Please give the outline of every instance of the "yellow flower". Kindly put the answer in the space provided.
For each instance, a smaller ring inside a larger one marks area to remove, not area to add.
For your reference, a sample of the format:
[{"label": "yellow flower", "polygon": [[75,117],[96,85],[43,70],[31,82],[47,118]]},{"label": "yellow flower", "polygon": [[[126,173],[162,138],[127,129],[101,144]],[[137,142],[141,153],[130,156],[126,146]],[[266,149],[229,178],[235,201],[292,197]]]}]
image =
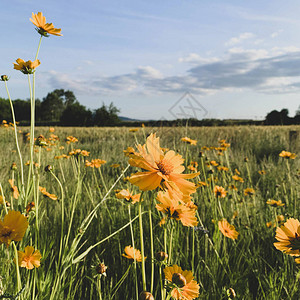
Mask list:
[{"label": "yellow flower", "polygon": [[183,225],[193,227],[198,224],[196,216],[195,217],[197,206],[193,205],[190,203],[186,204],[182,203],[182,199],[179,195],[172,191],[168,190],[164,192],[159,191],[156,199],[160,202],[155,207],[169,218],[174,219],[178,221],[180,220]]},{"label": "yellow flower", "polygon": [[29,202],[26,207],[26,212],[27,214],[31,211],[35,209],[35,204],[32,200],[32,202]]},{"label": "yellow flower", "polygon": [[276,238],[278,242],[274,243],[275,248],[283,252],[292,256],[300,256],[300,224],[299,220],[293,218],[289,218],[281,227],[276,229],[276,234],[275,238]]},{"label": "yellow flower", "polygon": [[127,147],[127,149],[125,150],[123,150],[125,156],[130,157],[130,155],[136,154],[135,149],[131,147]]},{"label": "yellow flower", "polygon": [[237,175],[233,175],[232,178],[233,179],[236,181],[238,181],[242,183],[244,182],[243,178],[242,178]]},{"label": "yellow flower", "polygon": [[18,211],[13,210],[8,212],[4,217],[3,221],[0,221],[0,244],[5,243],[8,247],[10,243],[10,242],[14,240],[15,241],[21,241],[27,229],[28,225],[28,223],[27,218]]},{"label": "yellow flower", "polygon": [[112,168],[116,168],[120,167],[120,164],[113,164],[109,166]]},{"label": "yellow flower", "polygon": [[267,204],[274,207],[282,206],[286,205],[284,203],[283,204],[281,200],[276,201],[278,200],[268,199],[270,200],[266,201]]},{"label": "yellow flower", "polygon": [[191,145],[196,145],[197,144],[197,140],[193,140],[187,137],[183,137],[182,139],[181,137],[181,141],[182,141]]},{"label": "yellow flower", "polygon": [[216,197],[225,198],[227,194],[227,191],[221,186],[217,186],[217,184],[214,188],[214,193]]},{"label": "yellow flower", "polygon": [[[124,250],[125,254],[122,254],[122,256],[126,257],[126,258],[134,260],[134,259],[139,262],[143,261],[142,260],[142,258],[140,250],[136,249],[135,249],[131,246],[126,246]],[[146,260],[146,257],[145,258]]]},{"label": "yellow flower", "polygon": [[255,194],[255,193],[254,189],[250,188],[246,188],[245,190],[244,188],[244,194],[245,196],[250,195],[250,196]]},{"label": "yellow flower", "polygon": [[18,263],[20,267],[25,267],[25,268],[30,270],[34,268],[34,267],[38,268],[40,265],[40,261],[42,257],[39,251],[40,250],[35,250],[34,247],[30,246],[26,246],[24,250],[24,252],[20,251],[18,251]]},{"label": "yellow flower", "polygon": [[216,168],[220,171],[225,171],[225,172],[229,171],[229,168],[224,166],[219,166]]},{"label": "yellow flower", "polygon": [[175,299],[177,300],[181,299],[186,300],[191,300],[196,299],[199,295],[199,285],[194,279],[192,272],[187,270],[183,271],[180,266],[174,265],[172,266],[167,267],[164,269],[165,279],[168,281],[172,284],[171,296]]},{"label": "yellow flower", "polygon": [[139,152],[131,156],[129,160],[130,165],[144,169],[147,172],[139,172],[131,176],[130,181],[133,184],[138,186],[143,191],[156,189],[158,187],[175,189],[188,196],[196,191],[196,187],[195,184],[186,180],[197,176],[201,173],[187,174],[181,174],[186,168],[182,165],[184,161],[181,155],[177,154],[171,150],[165,153],[161,149],[159,141],[155,134],[151,134],[147,139],[146,144],[142,146],[140,145],[137,146]]},{"label": "yellow flower", "polygon": [[198,184],[199,187],[209,186],[208,185],[207,183],[203,181],[199,181]]},{"label": "yellow flower", "polygon": [[288,159],[295,159],[297,155],[294,153],[293,153],[286,151],[283,150],[279,155],[281,157]]},{"label": "yellow flower", "polygon": [[57,200],[58,198],[55,194],[51,194],[45,190],[47,189],[45,188],[44,188],[40,186],[39,185],[39,189],[42,194],[46,197],[50,198],[52,200]]},{"label": "yellow flower", "polygon": [[266,171],[265,170],[261,170],[257,172],[261,175],[265,175],[266,173]]},{"label": "yellow flower", "polygon": [[129,202],[131,201],[132,204],[134,204],[140,201],[143,201],[141,200],[140,199],[141,194],[140,193],[135,195],[133,195],[128,189],[124,189],[120,191],[116,194],[116,197],[119,199],[125,199]]},{"label": "yellow flower", "polygon": [[66,142],[67,144],[74,143],[78,142],[78,139],[77,138],[72,136],[68,136],[66,139],[67,141]]},{"label": "yellow flower", "polygon": [[23,73],[26,74],[33,74],[34,70],[40,65],[40,61],[38,60],[33,61],[33,62],[30,60],[26,62],[23,59],[19,58],[15,61],[18,63],[14,63],[14,69],[19,70]]},{"label": "yellow flower", "polygon": [[90,163],[87,159],[85,162],[85,166],[87,167],[96,168],[100,168],[102,164],[105,164],[106,162],[105,160],[97,159],[93,159]]},{"label": "yellow flower", "polygon": [[62,36],[61,31],[61,29],[54,28],[54,25],[51,23],[46,23],[46,19],[45,16],[43,16],[42,12],[38,12],[37,14],[32,13],[32,19],[29,20],[38,28],[36,28],[39,34],[46,37],[50,36],[47,34],[50,34],[58,36]]},{"label": "yellow flower", "polygon": [[14,185],[14,183],[13,179],[9,179],[8,181],[9,181],[11,188],[12,194],[13,192],[13,197],[16,199],[18,199],[20,195],[18,190],[17,186]]},{"label": "yellow flower", "polygon": [[140,129],[138,128],[132,128],[134,129],[129,129],[129,132],[136,132]]},{"label": "yellow flower", "polygon": [[229,238],[234,240],[238,238],[239,233],[236,231],[234,226],[229,224],[227,220],[225,219],[224,219],[218,222],[218,224],[219,229],[222,233],[225,236]]}]

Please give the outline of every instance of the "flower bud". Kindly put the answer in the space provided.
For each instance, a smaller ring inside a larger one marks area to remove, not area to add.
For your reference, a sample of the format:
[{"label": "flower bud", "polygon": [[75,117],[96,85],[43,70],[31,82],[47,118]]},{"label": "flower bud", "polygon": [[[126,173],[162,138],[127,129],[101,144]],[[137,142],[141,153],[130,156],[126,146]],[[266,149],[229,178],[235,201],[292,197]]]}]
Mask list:
[{"label": "flower bud", "polygon": [[168,254],[162,251],[160,251],[156,253],[155,256],[156,260],[159,261],[164,261],[168,258]]},{"label": "flower bud", "polygon": [[106,272],[107,266],[103,263],[99,263],[96,267],[96,271],[98,274],[105,275],[106,277]]},{"label": "flower bud", "polygon": [[6,75],[1,75],[1,81],[8,81],[9,79],[10,78]]},{"label": "flower bud", "polygon": [[233,288],[229,288],[227,291],[228,298],[231,299],[235,298],[236,296],[236,294]]},{"label": "flower bud", "polygon": [[152,294],[148,292],[144,291],[142,292],[141,292],[139,296],[139,300],[154,300],[154,298]]},{"label": "flower bud", "polygon": [[17,166],[16,163],[12,163],[11,168],[11,170],[17,170]]},{"label": "flower bud", "polygon": [[51,165],[47,165],[44,170],[46,171],[44,172],[48,172],[52,171],[52,166]]}]

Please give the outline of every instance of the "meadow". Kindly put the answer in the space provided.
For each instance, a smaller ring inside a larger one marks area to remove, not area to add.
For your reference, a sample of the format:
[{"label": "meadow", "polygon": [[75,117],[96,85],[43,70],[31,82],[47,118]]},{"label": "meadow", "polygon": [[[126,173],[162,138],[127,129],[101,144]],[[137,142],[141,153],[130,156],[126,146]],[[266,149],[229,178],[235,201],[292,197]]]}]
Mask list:
[{"label": "meadow", "polygon": [[[289,135],[290,130],[299,130],[298,126],[254,127],[166,127],[129,129],[125,128],[35,128],[34,164],[30,165],[30,143],[28,135],[30,128],[18,128],[18,142],[21,150],[25,185],[22,187],[20,160],[15,142],[13,126],[4,124],[0,129],[1,152],[0,161],[0,180],[2,191],[1,220],[8,210],[19,211],[26,216],[29,224],[23,238],[1,245],[0,286],[0,299],[137,299],[141,291],[145,290],[152,293],[154,299],[172,299],[170,292],[183,287],[175,281],[166,280],[164,269],[175,265],[192,272],[198,287],[198,297],[188,296],[182,299],[290,299],[299,299],[299,268],[293,257],[274,248],[276,229],[290,218],[299,217],[298,190],[300,177],[299,160],[278,156],[283,150],[297,152],[297,142],[290,144]],[[129,177],[141,169],[128,164],[131,153],[125,155],[123,150],[145,144],[147,137],[154,132],[160,139],[160,146],[174,151],[184,158],[185,173],[201,172],[194,178],[189,180],[197,186],[196,192],[191,195],[197,222],[187,226],[171,213],[167,214],[157,209],[159,188],[142,192],[141,201],[133,202],[116,196],[122,190],[127,189],[134,195],[141,193],[139,187],[129,182]],[[40,267],[31,269],[16,266],[16,250],[22,251],[30,244],[41,253]],[[128,258],[123,256],[125,247],[130,245],[141,250],[146,257],[144,269],[137,257]],[[238,236],[227,236],[220,230],[219,221],[226,219],[235,228],[227,227],[228,231],[237,232]],[[181,140],[183,136],[197,141],[196,145]],[[98,165],[91,166],[92,159],[104,160]],[[149,294],[143,294],[139,299],[152,299]],[[160,252],[168,253],[168,257],[161,258]],[[216,186],[225,189],[216,193]],[[16,189],[21,194],[16,198]],[[14,183],[10,184],[8,179],[13,179]]]}]

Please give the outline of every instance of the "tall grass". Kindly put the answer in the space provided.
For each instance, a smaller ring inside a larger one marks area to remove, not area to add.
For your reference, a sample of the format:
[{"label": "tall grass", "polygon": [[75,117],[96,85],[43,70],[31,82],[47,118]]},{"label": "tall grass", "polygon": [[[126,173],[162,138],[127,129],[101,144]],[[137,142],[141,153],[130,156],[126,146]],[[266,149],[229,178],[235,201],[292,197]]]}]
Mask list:
[{"label": "tall grass", "polygon": [[[297,218],[299,214],[298,195],[298,159],[286,161],[278,156],[281,150],[289,150],[288,134],[290,127],[230,127],[226,128],[145,128],[145,136],[156,129],[161,138],[161,145],[175,150],[186,158],[185,165],[189,165],[191,160],[198,161],[199,181],[206,181],[208,186],[199,187],[193,199],[198,206],[200,225],[194,228],[185,227],[173,221],[172,226],[171,264],[179,264],[183,269],[194,270],[195,278],[200,285],[200,299],[227,299],[227,289],[233,288],[240,299],[297,299],[299,295],[299,271],[292,258],[283,254],[273,247],[275,227],[266,227],[266,223],[272,221],[275,226],[277,215]],[[22,299],[99,299],[99,282],[94,268],[102,261],[108,266],[107,277],[101,277],[101,299],[134,299],[135,299],[135,274],[132,267],[117,291],[115,287],[132,263],[121,255],[127,245],[132,244],[128,211],[130,205],[133,234],[136,248],[140,248],[138,219],[133,220],[138,214],[138,204],[131,205],[116,198],[114,190],[128,188],[138,190],[122,179],[136,170],[131,167],[121,176],[128,163],[122,152],[126,147],[145,142],[143,131],[131,134],[127,128],[55,128],[55,134],[61,139],[53,147],[41,148],[41,165],[36,169],[40,184],[50,192],[58,196],[58,201],[54,201],[40,194],[39,209],[39,249],[43,257],[41,267],[35,270],[20,269],[23,288]],[[16,205],[17,200],[12,199],[8,179],[14,177],[20,188],[20,169],[12,130],[3,127],[0,131],[3,150],[1,156],[0,175],[3,193],[7,201],[24,213],[24,208]],[[151,206],[153,224],[154,252],[165,250],[163,231],[159,224],[161,216],[155,208],[155,198],[150,202],[150,194],[144,193],[143,212],[143,223],[145,256],[151,257],[150,230],[147,214],[149,202]],[[0,273],[4,292],[11,294],[17,294],[13,249],[2,244]],[[234,241],[224,237],[218,229],[217,223],[222,217],[213,189],[213,184],[225,187],[228,192],[227,197],[219,199],[224,217],[235,226],[239,233],[238,239]],[[35,223],[35,211],[29,213],[30,229],[22,241],[18,243],[18,250],[34,240],[35,233],[31,233]],[[213,150],[201,150],[202,146],[218,146],[219,139],[225,139],[231,146],[222,157]],[[89,157],[53,158],[69,151],[78,148],[90,151]],[[100,158],[107,161],[100,170],[84,167],[84,159]],[[19,142],[25,163],[29,158],[29,142],[20,134]],[[160,300],[159,269],[155,266],[153,296]],[[180,139],[186,135],[199,141],[197,146],[185,145]],[[286,206],[276,208],[266,205],[268,199],[282,200]],[[213,160],[230,169],[226,172],[220,171],[216,167],[207,166],[207,162]],[[151,260],[146,259],[147,288],[150,287]],[[141,264],[137,263],[138,290],[142,291]],[[49,128],[36,128],[36,135],[50,136]],[[234,182],[232,178],[236,168],[245,182]],[[66,144],[66,136],[75,135],[79,141],[75,144]],[[243,190],[250,186],[256,191],[254,196],[244,196]],[[19,168],[14,172],[10,167],[14,161]],[[48,164],[52,166],[52,172],[43,171]],[[231,184],[236,184],[237,191],[228,189]],[[62,234],[62,208],[64,213],[64,230]],[[109,166],[116,163],[121,164],[117,169]],[[26,179],[29,166],[24,166]],[[33,198],[32,192],[26,201],[30,202]],[[259,170],[264,170],[267,174],[259,175]],[[86,252],[93,244],[97,246]],[[28,128],[19,128],[26,133]],[[62,195],[65,203],[62,207]],[[82,253],[87,254],[78,259]],[[204,154],[199,157],[200,150]],[[168,253],[170,248],[168,239]]]}]

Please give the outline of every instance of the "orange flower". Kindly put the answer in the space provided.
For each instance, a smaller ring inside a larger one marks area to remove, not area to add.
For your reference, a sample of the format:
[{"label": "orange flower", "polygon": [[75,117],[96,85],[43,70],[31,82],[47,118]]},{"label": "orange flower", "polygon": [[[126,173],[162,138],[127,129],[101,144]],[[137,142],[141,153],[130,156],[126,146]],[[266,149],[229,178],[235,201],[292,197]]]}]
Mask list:
[{"label": "orange flower", "polygon": [[172,285],[171,296],[175,299],[191,300],[196,299],[199,295],[199,285],[194,279],[192,272],[187,270],[183,271],[180,266],[174,265],[172,266],[166,267],[164,270],[165,277],[167,281],[169,281]]},{"label": "orange flower", "polygon": [[39,189],[42,194],[46,197],[50,198],[52,200],[57,200],[58,198],[55,194],[51,194],[45,190],[47,189],[45,188],[44,188],[40,186],[39,185]]},{"label": "orange flower", "polygon": [[34,247],[30,246],[26,246],[28,247],[25,247],[24,252],[20,251],[18,251],[18,263],[20,267],[25,267],[25,268],[30,270],[34,268],[34,267],[38,268],[40,265],[40,261],[42,257],[39,251],[40,250],[35,250]]},{"label": "orange flower", "polygon": [[105,164],[106,162],[105,160],[97,159],[93,159],[90,163],[87,159],[85,162],[85,166],[87,167],[96,168],[100,168],[102,164]]},{"label": "orange flower", "polygon": [[196,145],[197,144],[197,140],[193,140],[187,137],[183,137],[182,139],[181,137],[181,141],[182,141],[191,145]]},{"label": "orange flower", "polygon": [[275,238],[276,238],[278,242],[274,243],[275,248],[283,252],[292,256],[300,256],[300,224],[299,220],[293,218],[289,218],[281,227],[276,229],[276,234]]},{"label": "orange flower", "polygon": [[127,149],[125,150],[123,150],[125,156],[130,157],[130,155],[136,154],[135,149],[131,147],[127,147]]},{"label": "orange flower", "polygon": [[284,206],[285,204],[280,200],[276,201],[278,200],[268,199],[270,200],[266,201],[267,204],[274,207]]},{"label": "orange flower", "polygon": [[40,65],[40,61],[38,60],[33,61],[33,62],[30,60],[26,62],[23,59],[19,58],[15,61],[18,63],[14,63],[14,69],[19,70],[24,74],[33,74],[34,70]]},{"label": "orange flower", "polygon": [[32,19],[29,20],[37,27],[37,32],[43,36],[48,37],[49,35],[47,34],[50,34],[58,36],[62,36],[61,31],[61,29],[54,28],[54,25],[51,23],[46,23],[46,19],[45,16],[43,16],[42,12],[38,12],[37,14],[32,13]]},{"label": "orange flower", "polygon": [[129,160],[130,165],[144,169],[147,172],[139,172],[131,176],[130,181],[133,184],[138,186],[143,191],[156,189],[158,187],[175,189],[188,196],[196,191],[196,187],[195,184],[186,180],[197,176],[201,173],[187,174],[181,174],[185,169],[183,165],[184,160],[181,155],[177,154],[171,150],[165,153],[161,150],[159,140],[156,136],[156,134],[151,134],[147,139],[146,144],[142,146],[138,144],[138,150],[139,152],[131,156]]},{"label": "orange flower", "polygon": [[243,178],[242,178],[237,175],[233,175],[232,178],[236,181],[238,181],[242,183],[244,182]]},{"label": "orange flower", "polygon": [[[125,254],[122,254],[122,256],[126,257],[126,258],[134,260],[134,259],[139,262],[143,261],[142,260],[142,258],[140,250],[136,249],[135,249],[131,246],[126,246],[124,250]],[[146,260],[146,257],[145,258]]]},{"label": "orange flower", "polygon": [[68,136],[66,139],[68,140],[66,142],[67,144],[74,143],[78,142],[78,139],[77,138],[72,136]]},{"label": "orange flower", "polygon": [[225,219],[224,219],[218,222],[218,224],[219,229],[222,233],[225,236],[229,238],[234,240],[238,238],[239,233],[236,231],[234,226],[229,224],[227,220]]},{"label": "orange flower", "polygon": [[17,186],[14,185],[14,180],[12,179],[7,180],[9,181],[11,188],[12,194],[13,192],[13,197],[16,199],[18,199],[20,195],[18,190]]},{"label": "orange flower", "polygon": [[133,195],[128,189],[124,189],[122,190],[116,194],[116,197],[119,199],[125,199],[129,202],[131,201],[132,204],[134,204],[141,201],[140,198],[141,194],[140,193],[135,195]]},{"label": "orange flower", "polygon": [[29,202],[26,207],[26,211],[27,215],[30,211],[34,210],[35,206],[35,204],[32,200],[32,202]]},{"label": "orange flower", "polygon": [[120,164],[113,164],[109,166],[112,168],[116,168],[120,167]]},{"label": "orange flower", "polygon": [[255,193],[254,189],[250,188],[247,188],[244,190],[244,194],[245,196],[250,195],[250,196],[255,194]]},{"label": "orange flower", "polygon": [[216,197],[225,198],[227,194],[227,191],[221,186],[217,186],[217,184],[214,188],[214,193]]},{"label": "orange flower", "polygon": [[8,247],[10,243],[10,242],[14,240],[15,241],[21,241],[27,229],[28,225],[28,223],[27,218],[18,211],[13,210],[8,212],[4,217],[3,221],[0,221],[0,244],[5,243]]},{"label": "orange flower", "polygon": [[186,206],[182,201],[182,198],[179,197],[179,195],[172,191],[168,190],[164,192],[158,192],[157,199],[160,203],[156,205],[156,208],[164,214],[169,218],[174,219],[179,221],[180,220],[183,225],[193,227],[198,224],[197,219],[195,215],[197,207],[198,206],[192,205],[189,202]]},{"label": "orange flower", "polygon": [[140,129],[138,128],[133,128],[128,130],[130,131],[128,132],[136,132]]},{"label": "orange flower", "polygon": [[283,151],[278,155],[281,157],[288,159],[295,159],[297,155],[294,153],[292,153],[287,151]]}]

